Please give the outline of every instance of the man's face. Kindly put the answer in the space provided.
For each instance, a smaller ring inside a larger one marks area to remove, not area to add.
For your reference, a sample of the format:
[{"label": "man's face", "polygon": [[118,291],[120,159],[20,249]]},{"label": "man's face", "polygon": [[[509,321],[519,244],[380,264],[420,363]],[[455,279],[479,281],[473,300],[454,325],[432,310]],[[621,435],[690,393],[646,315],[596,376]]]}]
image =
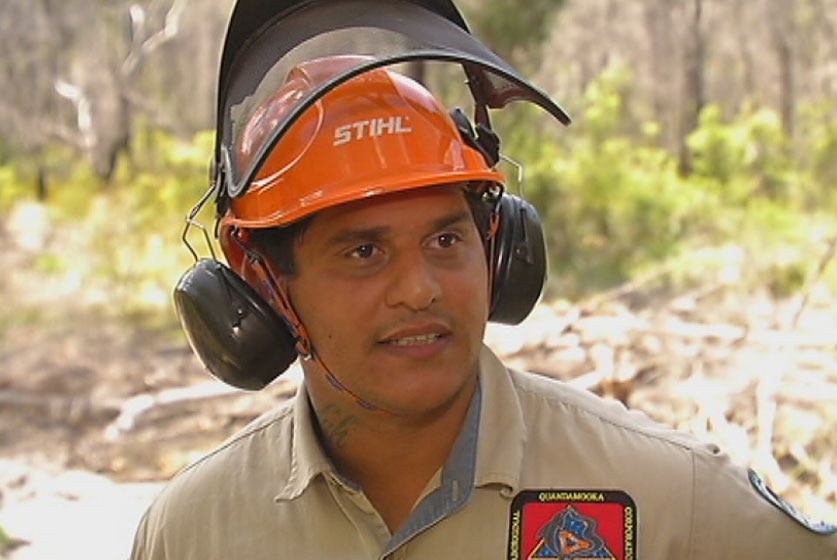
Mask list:
[{"label": "man's face", "polygon": [[[318,213],[295,247],[298,274],[287,280],[291,300],[312,341],[314,350],[333,375],[355,395],[375,406],[400,415],[433,414],[470,397],[476,382],[477,362],[488,314],[487,268],[482,241],[460,186],[443,185],[366,199],[331,208]],[[306,382],[315,401],[329,402],[351,397],[332,388],[312,363],[306,363]]]}]

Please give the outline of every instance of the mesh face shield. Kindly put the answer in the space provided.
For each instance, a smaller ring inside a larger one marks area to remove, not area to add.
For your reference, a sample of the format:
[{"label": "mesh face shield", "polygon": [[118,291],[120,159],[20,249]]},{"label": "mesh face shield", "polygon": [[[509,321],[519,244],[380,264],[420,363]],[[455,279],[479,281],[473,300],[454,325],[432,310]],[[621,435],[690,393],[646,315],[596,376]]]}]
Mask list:
[{"label": "mesh face shield", "polygon": [[[489,108],[501,108],[515,99],[536,103],[564,124],[570,123],[567,114],[545,94],[530,84],[506,63],[471,35],[451,1],[387,0],[322,0],[266,3],[255,0],[240,0],[232,16],[221,65],[219,88],[215,161],[220,197],[237,197],[245,191],[277,142],[303,112],[336,86],[370,69],[418,60],[451,62],[460,65],[475,103],[477,118]],[[300,64],[313,59],[347,54],[358,55],[337,74],[296,99],[291,109],[281,116],[272,132],[251,148],[252,157],[243,163],[236,158],[233,146],[239,145],[246,124],[257,109],[285,82],[290,71]]]}]

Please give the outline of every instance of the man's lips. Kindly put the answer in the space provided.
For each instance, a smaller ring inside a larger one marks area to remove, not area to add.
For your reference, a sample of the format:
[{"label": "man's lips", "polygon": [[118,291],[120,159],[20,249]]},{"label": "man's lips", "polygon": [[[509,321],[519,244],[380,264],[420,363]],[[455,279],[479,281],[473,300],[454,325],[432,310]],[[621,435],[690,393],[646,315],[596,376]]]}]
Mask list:
[{"label": "man's lips", "polygon": [[394,346],[418,346],[432,343],[444,336],[440,334],[430,334],[426,335],[397,338],[385,341],[385,343]]},{"label": "man's lips", "polygon": [[418,346],[431,344],[446,336],[451,334],[450,329],[443,325],[435,324],[433,325],[426,325],[400,329],[389,334],[382,338],[378,343],[394,346]]}]

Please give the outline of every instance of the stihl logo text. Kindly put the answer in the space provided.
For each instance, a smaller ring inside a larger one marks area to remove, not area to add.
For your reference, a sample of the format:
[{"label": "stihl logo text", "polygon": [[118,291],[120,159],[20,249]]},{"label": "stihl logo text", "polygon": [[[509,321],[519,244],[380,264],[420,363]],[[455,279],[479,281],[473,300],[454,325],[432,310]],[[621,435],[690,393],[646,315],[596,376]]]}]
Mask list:
[{"label": "stihl logo text", "polygon": [[363,120],[337,127],[334,131],[334,137],[333,146],[339,146],[357,140],[385,135],[404,134],[412,132],[412,128],[408,125],[406,117],[398,116],[392,116]]}]

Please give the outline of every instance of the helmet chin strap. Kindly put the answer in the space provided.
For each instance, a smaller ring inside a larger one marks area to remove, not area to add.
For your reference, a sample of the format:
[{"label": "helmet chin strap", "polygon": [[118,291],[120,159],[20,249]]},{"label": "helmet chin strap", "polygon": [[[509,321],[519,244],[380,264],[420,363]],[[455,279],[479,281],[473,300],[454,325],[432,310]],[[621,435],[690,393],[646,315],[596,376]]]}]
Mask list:
[{"label": "helmet chin strap", "polygon": [[364,399],[343,384],[330,370],[314,350],[310,337],[307,330],[292,306],[289,295],[286,282],[282,279],[276,280],[264,263],[260,256],[250,251],[249,256],[251,265],[268,296],[269,302],[284,318],[292,335],[296,340],[296,350],[302,359],[311,360],[323,371],[325,378],[331,387],[338,391],[348,394],[356,404],[366,410],[391,416],[397,416],[397,414],[377,406]]}]

